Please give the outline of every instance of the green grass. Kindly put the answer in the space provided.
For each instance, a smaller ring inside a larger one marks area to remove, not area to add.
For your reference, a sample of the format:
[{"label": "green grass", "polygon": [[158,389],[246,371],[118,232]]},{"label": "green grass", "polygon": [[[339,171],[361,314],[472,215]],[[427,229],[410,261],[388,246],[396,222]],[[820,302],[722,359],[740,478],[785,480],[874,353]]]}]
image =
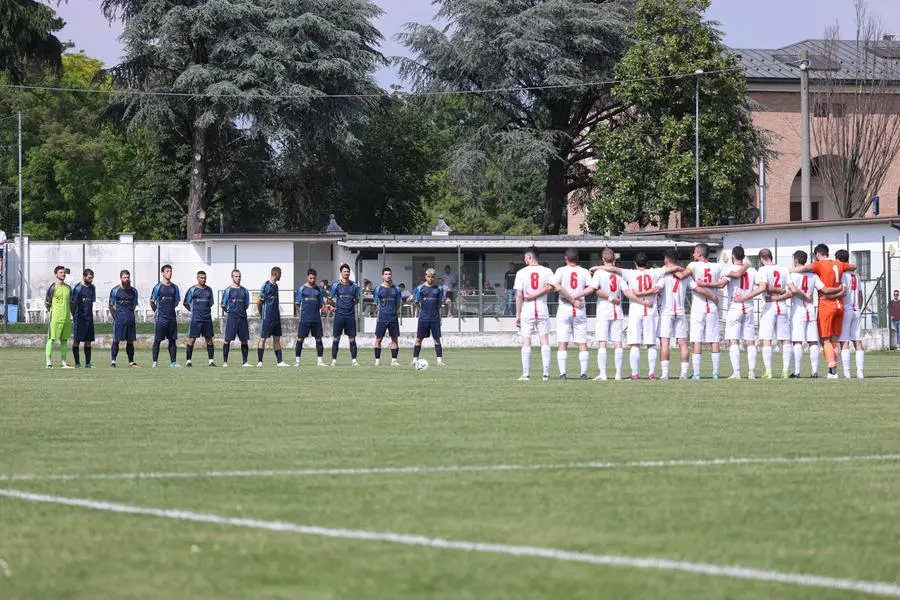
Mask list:
[{"label": "green grass", "polygon": [[[870,455],[900,452],[899,357],[887,354],[869,354],[866,381],[540,382],[518,383],[519,355],[517,349],[447,351],[448,368],[423,371],[370,367],[371,351],[362,351],[362,368],[315,369],[308,348],[303,369],[108,369],[106,351],[97,350],[94,371],[44,371],[41,351],[0,350],[0,474],[51,474],[352,467],[523,464],[694,458]],[[645,556],[900,584],[900,461],[521,471],[274,477],[0,482],[2,488],[160,508],[175,508],[228,516],[628,556]],[[782,584],[335,539],[123,515],[0,497],[0,599],[77,598],[562,598],[862,598],[861,594]],[[149,365],[148,352],[139,352],[138,361]],[[570,351],[570,372],[578,364]]]},{"label": "green grass", "polygon": [[[0,333],[4,332],[4,325],[6,328],[6,333],[13,334],[42,334],[46,335],[48,330],[48,323],[16,323],[0,324]],[[95,322],[95,333],[98,335],[112,335],[113,331],[113,322]],[[155,326],[153,322],[136,322],[136,332],[139,334],[153,334]],[[179,331],[186,330],[187,324],[179,324]],[[217,322],[213,321],[215,329],[219,329]]]}]

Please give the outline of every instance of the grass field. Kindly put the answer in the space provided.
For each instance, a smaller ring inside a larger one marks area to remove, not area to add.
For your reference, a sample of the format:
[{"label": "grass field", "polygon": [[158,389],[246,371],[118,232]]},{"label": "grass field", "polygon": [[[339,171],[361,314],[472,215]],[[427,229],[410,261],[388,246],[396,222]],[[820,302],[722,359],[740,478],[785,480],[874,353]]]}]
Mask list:
[{"label": "grass field", "polygon": [[[108,369],[106,351],[97,351],[94,371],[45,371],[41,350],[0,352],[0,599],[189,598],[437,598],[572,599],[617,598],[859,598],[900,595],[900,356],[871,353],[865,381],[817,381],[520,382],[517,349],[447,351],[448,368],[423,371],[369,366],[371,350],[361,352],[366,366],[333,368],[316,369],[309,349],[302,369]],[[760,461],[708,462],[729,457]]]}]

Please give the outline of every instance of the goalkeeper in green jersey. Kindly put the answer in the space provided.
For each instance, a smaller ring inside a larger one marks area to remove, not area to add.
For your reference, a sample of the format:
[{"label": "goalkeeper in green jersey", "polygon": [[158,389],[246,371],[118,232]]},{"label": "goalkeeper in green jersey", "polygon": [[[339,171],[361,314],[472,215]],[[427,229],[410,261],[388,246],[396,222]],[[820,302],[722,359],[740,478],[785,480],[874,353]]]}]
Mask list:
[{"label": "goalkeeper in green jersey", "polygon": [[61,368],[66,369],[75,368],[67,364],[67,343],[72,334],[71,303],[71,288],[65,281],[66,272],[64,266],[57,266],[54,270],[56,280],[48,288],[45,298],[45,305],[50,314],[50,319],[48,339],[46,346],[46,368],[52,368],[52,356],[54,341],[59,340],[60,344],[60,350]]}]

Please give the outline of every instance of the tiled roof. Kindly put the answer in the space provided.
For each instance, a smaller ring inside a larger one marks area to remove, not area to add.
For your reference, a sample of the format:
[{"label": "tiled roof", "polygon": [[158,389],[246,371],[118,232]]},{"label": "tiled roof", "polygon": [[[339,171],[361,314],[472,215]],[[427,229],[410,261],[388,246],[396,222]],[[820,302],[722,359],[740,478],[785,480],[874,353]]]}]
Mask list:
[{"label": "tiled roof", "polygon": [[[743,67],[747,79],[751,81],[799,81],[800,76],[799,61],[800,51],[804,49],[809,52],[811,76],[815,78],[816,71],[820,72],[827,70],[837,78],[854,81],[859,73],[869,72],[876,73],[879,78],[885,76],[894,81],[900,81],[900,41],[879,41],[867,46],[852,40],[829,41],[820,40],[807,40],[778,49],[732,49],[740,58],[739,63]],[[857,65],[864,61],[866,65]]]}]

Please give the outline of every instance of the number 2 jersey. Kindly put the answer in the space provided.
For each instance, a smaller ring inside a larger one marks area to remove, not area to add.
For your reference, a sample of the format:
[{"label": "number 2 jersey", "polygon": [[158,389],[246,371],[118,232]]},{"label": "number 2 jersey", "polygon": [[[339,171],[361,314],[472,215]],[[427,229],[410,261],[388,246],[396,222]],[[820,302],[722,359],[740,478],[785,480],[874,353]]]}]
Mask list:
[{"label": "number 2 jersey", "polygon": [[[773,264],[761,266],[757,273],[756,280],[756,285],[766,284],[771,287],[787,290],[789,283],[789,273],[787,269]],[[761,315],[765,315],[770,312],[774,312],[778,315],[787,315],[790,310],[786,301],[771,301],[772,295],[767,292],[763,295],[764,299]]]},{"label": "number 2 jersey", "polygon": [[[549,268],[539,265],[527,266],[517,272],[514,289],[525,294],[533,294],[538,292],[553,281],[554,273]],[[546,294],[536,299],[524,301],[520,317],[536,319],[549,318],[549,310]]]}]

